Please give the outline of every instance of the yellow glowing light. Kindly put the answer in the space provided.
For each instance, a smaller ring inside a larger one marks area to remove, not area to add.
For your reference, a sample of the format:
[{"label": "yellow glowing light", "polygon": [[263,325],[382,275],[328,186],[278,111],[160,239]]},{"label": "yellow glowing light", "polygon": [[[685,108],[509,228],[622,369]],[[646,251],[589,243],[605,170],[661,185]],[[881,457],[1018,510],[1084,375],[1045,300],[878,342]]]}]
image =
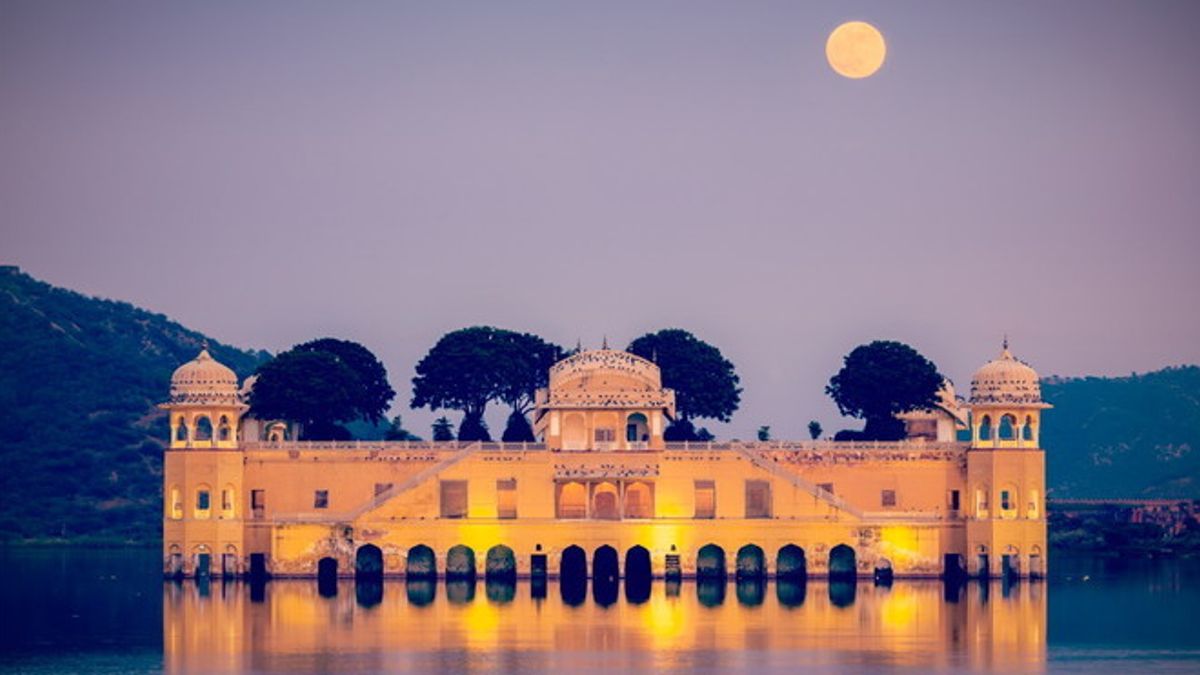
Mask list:
[{"label": "yellow glowing light", "polygon": [[829,64],[834,71],[847,78],[860,79],[873,75],[883,65],[886,54],[886,44],[880,31],[870,24],[860,21],[852,21],[841,24],[829,36],[826,46],[826,54]]}]

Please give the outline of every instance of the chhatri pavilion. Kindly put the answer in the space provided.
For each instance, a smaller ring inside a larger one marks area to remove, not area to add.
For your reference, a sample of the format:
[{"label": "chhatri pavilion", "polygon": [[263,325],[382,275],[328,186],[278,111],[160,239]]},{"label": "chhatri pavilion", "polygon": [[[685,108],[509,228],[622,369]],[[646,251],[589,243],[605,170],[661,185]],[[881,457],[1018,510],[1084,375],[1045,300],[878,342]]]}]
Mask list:
[{"label": "chhatri pavilion", "polygon": [[240,385],[235,374],[204,351],[173,373],[168,410],[171,433],[164,469],[164,573],[171,575],[279,577],[488,576],[724,577],[1039,576],[1046,574],[1045,461],[1038,440],[1043,403],[1037,373],[1007,350],[975,372],[965,401],[946,383],[936,408],[905,414],[908,439],[896,442],[771,441],[666,443],[662,433],[676,415],[674,392],[664,387],[656,364],[621,350],[580,351],[551,367],[548,387],[537,392],[533,423],[537,443],[438,442],[312,442],[291,440],[288,424],[250,417],[246,400],[253,378]]}]

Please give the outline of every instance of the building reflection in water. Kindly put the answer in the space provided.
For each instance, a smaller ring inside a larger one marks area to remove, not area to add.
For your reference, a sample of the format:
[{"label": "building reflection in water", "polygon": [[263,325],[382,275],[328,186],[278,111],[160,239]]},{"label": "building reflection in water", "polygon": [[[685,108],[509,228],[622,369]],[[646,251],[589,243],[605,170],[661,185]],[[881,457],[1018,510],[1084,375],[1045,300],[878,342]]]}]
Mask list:
[{"label": "building reflection in water", "polygon": [[898,582],[891,586],[859,582],[662,582],[628,585],[613,581],[577,584],[551,582],[417,581],[355,582],[343,579],[326,585],[308,581],[168,583],[163,586],[165,667],[176,671],[440,668],[536,668],[611,665],[627,668],[735,667],[744,662],[746,652],[761,652],[754,661],[771,664],[771,653],[779,654],[780,665],[964,667],[1030,671],[1043,669],[1045,657],[1046,596],[1043,584]]}]

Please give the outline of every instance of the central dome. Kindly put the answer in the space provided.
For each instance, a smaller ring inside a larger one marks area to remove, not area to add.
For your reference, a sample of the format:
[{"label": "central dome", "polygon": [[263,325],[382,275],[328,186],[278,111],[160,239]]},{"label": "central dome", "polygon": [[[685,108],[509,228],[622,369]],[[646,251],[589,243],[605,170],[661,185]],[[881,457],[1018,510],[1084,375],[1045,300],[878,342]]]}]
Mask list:
[{"label": "central dome", "polygon": [[237,376],[231,369],[212,358],[207,349],[203,349],[197,357],[176,369],[171,379],[170,395],[171,403],[187,403],[236,405],[239,401]]},{"label": "central dome", "polygon": [[1012,355],[1008,349],[1006,343],[999,357],[987,363],[976,372],[972,378],[970,404],[975,405],[1038,405],[1042,404],[1039,376],[1035,370]]}]

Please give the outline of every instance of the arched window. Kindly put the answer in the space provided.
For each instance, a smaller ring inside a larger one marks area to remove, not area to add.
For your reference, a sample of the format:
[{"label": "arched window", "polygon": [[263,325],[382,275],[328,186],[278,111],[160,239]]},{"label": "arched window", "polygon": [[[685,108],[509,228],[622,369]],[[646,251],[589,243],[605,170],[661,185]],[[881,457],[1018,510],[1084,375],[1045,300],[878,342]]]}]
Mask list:
[{"label": "arched window", "polygon": [[175,433],[175,439],[178,441],[186,441],[188,438],[188,431],[185,418],[181,416],[177,421]]},{"label": "arched window", "polygon": [[992,439],[991,419],[989,415],[984,415],[980,421],[979,432],[979,439],[982,441],[987,441]]},{"label": "arched window", "polygon": [[621,518],[618,506],[618,498],[616,486],[611,483],[605,482],[595,486],[593,495],[592,518],[615,520]]},{"label": "arched window", "polygon": [[649,441],[649,430],[648,421],[645,415],[641,413],[634,413],[629,415],[626,421],[626,441],[632,444],[644,443]]},{"label": "arched window", "polygon": [[635,482],[625,485],[625,503],[624,516],[630,518],[653,518],[654,514],[652,489],[648,484],[640,482]]},{"label": "arched window", "polygon": [[561,485],[559,489],[558,510],[557,518],[585,518],[587,511],[587,497],[585,485],[578,482],[569,482]]},{"label": "arched window", "polygon": [[196,488],[196,495],[194,513],[194,518],[199,519],[208,519],[211,515],[211,489],[206,485],[202,485]]},{"label": "arched window", "polygon": [[213,429],[212,424],[207,416],[201,416],[196,419],[195,426],[195,440],[200,441],[211,441],[213,436]]},{"label": "arched window", "polygon": [[976,487],[975,494],[975,507],[977,516],[981,517],[985,517],[989,509],[989,496],[990,488],[987,484],[983,484]]},{"label": "arched window", "polygon": [[1032,519],[1038,519],[1040,516],[1040,512],[1039,491],[1035,489],[1031,489],[1028,494],[1027,513],[1027,518]]},{"label": "arched window", "polygon": [[228,418],[227,416],[223,415],[220,418],[218,430],[218,439],[221,441],[226,441],[230,440],[231,434],[231,429]]},{"label": "arched window", "polygon": [[168,497],[167,507],[170,518],[178,520],[183,518],[183,502],[181,492],[179,486],[171,486]]},{"label": "arched window", "polygon": [[1001,417],[998,427],[998,436],[1000,440],[1015,440],[1017,437],[1017,421],[1014,415],[1006,414]]},{"label": "arched window", "polygon": [[1033,421],[1031,416],[1027,416],[1022,429],[1022,438],[1026,441],[1033,441]]}]

